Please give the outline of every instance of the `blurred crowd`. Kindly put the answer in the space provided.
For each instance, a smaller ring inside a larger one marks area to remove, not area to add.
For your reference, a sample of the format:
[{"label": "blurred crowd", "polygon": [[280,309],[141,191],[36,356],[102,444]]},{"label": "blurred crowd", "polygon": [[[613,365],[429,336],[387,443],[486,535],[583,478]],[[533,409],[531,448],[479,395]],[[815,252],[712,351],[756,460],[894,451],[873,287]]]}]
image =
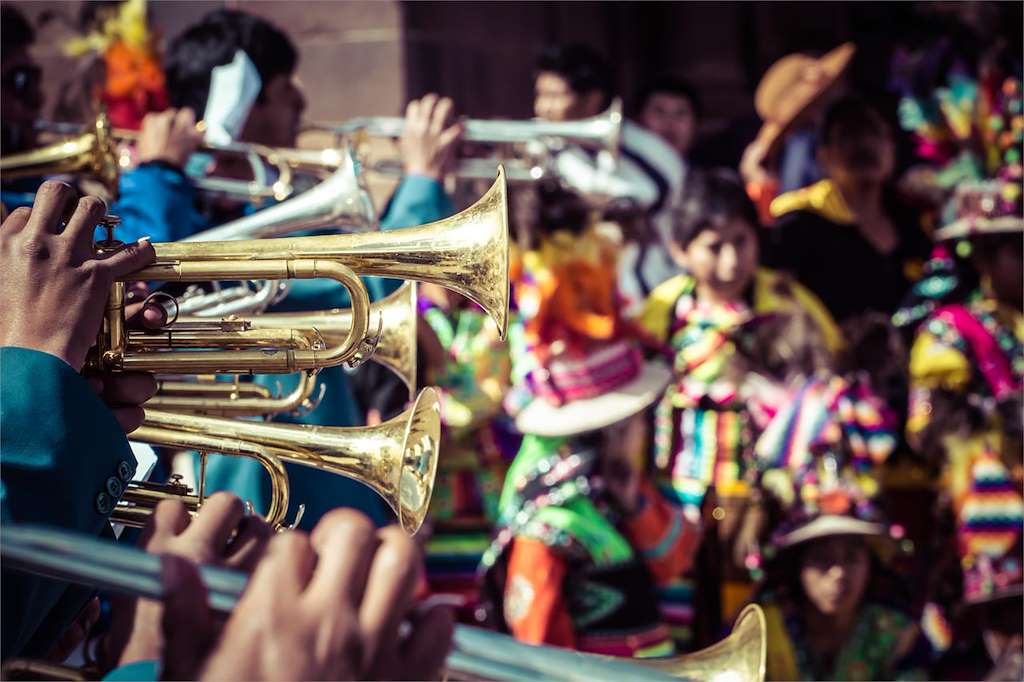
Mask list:
[{"label": "blurred crowd", "polygon": [[[511,322],[504,340],[480,307],[432,283],[417,289],[417,384],[439,389],[443,435],[429,515],[413,544],[386,534],[336,550],[369,552],[361,570],[407,562],[393,601],[365,599],[401,617],[421,600],[452,607],[455,620],[508,633],[520,640],[618,656],[657,657],[698,651],[722,639],[746,604],[762,607],[767,629],[768,680],[1024,679],[1024,165],[1024,100],[1018,27],[961,24],[897,47],[874,92],[861,92],[846,78],[859,45],[784,56],[765,72],[752,96],[761,126],[734,160],[697,135],[706,112],[698,88],[670,73],[650,75],[614,143],[603,150],[575,143],[571,134],[545,149],[544,172],[527,181],[510,176]],[[161,47],[146,24],[144,3],[131,0],[94,9],[89,100],[102,103],[115,127],[139,129],[131,166],[116,177],[103,208],[120,217],[119,240],[177,241],[266,206],[198,190],[198,176],[250,179],[249,162],[202,149],[213,137],[267,147],[297,147],[307,100],[294,76],[302,48],[270,22],[238,10],[216,10]],[[254,660],[232,672],[253,644],[235,619],[199,648],[172,634],[183,625],[143,599],[127,618],[117,597],[83,608],[86,596],[4,570],[3,656],[67,656],[70,623],[101,672],[157,658],[172,677],[430,676],[442,662],[411,645],[400,655],[365,636],[371,655],[361,666],[275,667]],[[21,391],[48,371],[18,352],[41,349],[81,371],[89,334],[79,358],[33,327],[24,309],[61,303],[54,299],[11,298],[3,316],[3,521],[49,523],[99,535],[120,491],[103,508],[95,494],[118,464],[105,436],[86,437],[72,461],[55,454],[77,438],[69,424],[87,417],[58,398]],[[254,571],[269,592],[283,552],[312,555],[357,526],[360,539],[394,530],[394,514],[375,492],[356,481],[288,463],[292,518],[312,536],[267,544],[267,530],[234,499],[215,495],[190,524],[183,508],[164,507],[137,542],[149,551]],[[459,162],[480,152],[454,102],[440,93],[410,101],[397,145],[403,174],[380,214],[381,230],[395,230],[451,217],[491,184],[459,177]],[[534,113],[538,122],[614,121],[621,94],[597,45],[548,47],[535,61]],[[406,387],[380,365],[332,367],[318,373],[319,404],[274,420],[324,426],[373,426],[407,409]],[[44,73],[32,58],[33,26],[9,3],[3,3],[2,156],[38,148]],[[227,491],[262,513],[271,503],[270,482],[258,461],[162,450],[153,478],[204,475],[206,492]],[[7,241],[41,220],[40,197],[61,194],[43,182],[55,174],[73,186],[60,201],[97,191],[95,168],[2,180]],[[317,310],[350,306],[345,289],[299,281],[274,311]],[[129,432],[141,423],[148,388],[100,391]],[[46,501],[53,474],[89,493],[62,513]],[[437,615],[419,619],[426,637],[447,638],[450,625]],[[395,293],[399,281],[364,278],[375,299]],[[299,377],[257,376],[253,380],[291,392]],[[188,568],[179,568],[175,589],[190,591]],[[200,531],[218,524],[219,545]],[[296,650],[296,639],[261,643]]]}]

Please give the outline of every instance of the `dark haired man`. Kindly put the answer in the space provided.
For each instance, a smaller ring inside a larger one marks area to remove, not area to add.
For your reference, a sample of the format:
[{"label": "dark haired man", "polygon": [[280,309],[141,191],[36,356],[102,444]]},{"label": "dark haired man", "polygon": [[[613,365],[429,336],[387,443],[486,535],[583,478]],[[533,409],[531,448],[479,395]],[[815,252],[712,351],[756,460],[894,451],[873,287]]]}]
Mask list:
[{"label": "dark haired man", "polygon": [[[192,109],[207,123],[207,135],[223,141],[231,140],[273,146],[294,146],[306,100],[294,75],[299,56],[288,36],[264,19],[236,10],[215,10],[172,41],[166,56],[166,77],[171,104]],[[452,102],[429,94],[407,107],[405,132],[399,143],[406,173],[380,222],[386,230],[439,220],[454,211],[440,181],[460,135],[458,124],[450,125]],[[175,226],[174,234],[150,234],[154,240],[178,239],[252,209],[247,205],[207,202],[203,212],[196,209],[199,198],[180,164],[150,163],[158,182],[133,185],[126,176],[122,183],[122,202],[134,218],[156,210],[179,217],[162,223]],[[301,527],[310,528],[329,510],[340,505],[357,508],[382,525],[391,517],[380,497],[360,483],[311,468],[287,464],[292,501],[305,506]],[[365,409],[359,405],[343,367],[321,370],[316,381],[327,387],[316,409],[302,416],[278,416],[283,421],[334,426],[354,426],[366,423]],[[270,498],[270,481],[257,461],[211,455],[206,471],[207,491],[227,489],[265,510]],[[347,292],[339,285],[321,280],[295,280],[289,295],[275,310],[290,311],[350,307]],[[249,164],[232,158],[214,156],[205,160],[218,176],[248,178]],[[398,281],[364,278],[372,300],[397,289]],[[276,375],[259,379],[287,393],[294,387],[297,377]],[[173,134],[180,134],[190,121],[176,118],[169,126]],[[197,153],[188,163],[205,156]]]},{"label": "dark haired man", "polygon": [[[619,284],[628,312],[637,312],[646,296],[656,285],[679,272],[665,251],[665,240],[670,229],[669,209],[681,192],[685,171],[684,163],[676,151],[662,138],[628,121],[624,121],[619,160],[611,168],[602,157],[579,148],[570,148],[556,156],[556,166],[561,179],[574,190],[585,195],[607,197],[613,206],[623,204],[639,210],[653,229],[641,231],[648,234],[625,234],[627,245],[620,260]],[[537,61],[534,108],[537,117],[547,120],[562,121],[583,119],[600,114],[609,104],[612,92],[610,70],[604,59],[591,48],[580,44],[547,48]]]},{"label": "dark haired man", "polygon": [[665,139],[685,161],[695,140],[700,112],[700,102],[695,89],[688,82],[669,76],[661,76],[653,81],[642,90],[638,98],[638,120],[645,127]]}]

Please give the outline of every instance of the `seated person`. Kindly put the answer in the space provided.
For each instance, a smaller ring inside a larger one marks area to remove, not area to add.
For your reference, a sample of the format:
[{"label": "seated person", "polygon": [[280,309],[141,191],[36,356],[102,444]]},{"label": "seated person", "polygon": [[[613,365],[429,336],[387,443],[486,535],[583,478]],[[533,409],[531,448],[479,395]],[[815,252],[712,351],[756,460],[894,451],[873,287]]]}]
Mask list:
[{"label": "seated person", "polygon": [[872,503],[872,477],[857,472],[833,452],[842,452],[840,448],[818,453],[800,469],[766,469],[764,482],[782,508],[782,517],[766,550],[766,580],[753,601],[764,607],[768,631],[766,680],[840,680],[923,679],[926,675],[930,648],[901,598],[908,591],[894,580],[886,564],[898,550],[887,524]]}]

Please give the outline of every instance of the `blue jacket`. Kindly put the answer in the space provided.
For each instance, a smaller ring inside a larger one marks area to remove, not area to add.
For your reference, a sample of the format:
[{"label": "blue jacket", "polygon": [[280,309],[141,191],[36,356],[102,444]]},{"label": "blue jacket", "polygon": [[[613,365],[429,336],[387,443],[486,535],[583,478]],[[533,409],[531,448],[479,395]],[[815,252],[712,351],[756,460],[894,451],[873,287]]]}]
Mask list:
[{"label": "blue jacket", "polygon": [[[108,528],[109,515],[138,466],[119,423],[86,380],[60,359],[46,353],[20,348],[0,347],[0,513],[4,522],[43,524],[98,536]],[[57,634],[67,627],[85,602],[85,593],[76,598],[63,599],[71,588],[65,583],[4,569],[2,573],[2,657],[30,653],[26,647],[50,613],[46,631]],[[32,653],[41,653],[48,641],[32,647]],[[62,607],[51,614],[59,601]]]},{"label": "blue jacket", "polygon": [[[121,197],[117,210],[122,219],[121,239],[125,241],[148,235],[155,241],[182,238],[204,228],[201,215],[195,208],[193,187],[180,172],[157,164],[147,164],[122,176]],[[293,520],[298,503],[306,505],[301,527],[310,529],[326,511],[338,506],[355,507],[380,524],[390,522],[391,514],[381,499],[367,487],[357,482],[304,467],[287,464],[292,496],[287,520]],[[387,214],[381,219],[382,229],[397,229],[439,220],[455,211],[439,182],[422,176],[409,176],[403,180],[390,202]],[[270,492],[269,478],[257,462],[240,458],[212,455],[207,460],[206,491],[229,490],[263,510],[268,507]],[[356,403],[345,368],[333,367],[320,372],[318,382],[326,388],[322,402],[314,411],[301,417],[281,416],[278,421],[335,426],[356,426],[365,423],[365,411]],[[347,291],[338,284],[325,280],[301,280],[294,282],[289,296],[274,311],[315,310],[351,306]],[[400,281],[368,277],[364,281],[373,300],[386,296],[400,286]],[[258,376],[258,381],[287,393],[295,386],[296,376]]]}]

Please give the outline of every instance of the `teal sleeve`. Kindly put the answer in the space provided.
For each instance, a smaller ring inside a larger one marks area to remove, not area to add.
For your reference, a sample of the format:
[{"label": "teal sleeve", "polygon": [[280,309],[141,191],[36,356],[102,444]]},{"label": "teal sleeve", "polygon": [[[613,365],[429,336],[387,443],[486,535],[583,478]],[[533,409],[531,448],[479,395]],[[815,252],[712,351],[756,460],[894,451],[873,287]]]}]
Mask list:
[{"label": "teal sleeve", "polygon": [[160,679],[162,665],[161,667],[160,661],[152,660],[143,660],[126,664],[118,667],[110,671],[102,680],[113,682],[155,682]]},{"label": "teal sleeve", "polygon": [[[60,359],[46,353],[20,348],[0,347],[0,502],[4,522],[43,524],[98,536],[108,525],[108,516],[136,469],[136,462],[120,425],[86,380]],[[21,649],[65,590],[66,583],[3,570],[2,638],[3,656],[14,655]]]},{"label": "teal sleeve", "polygon": [[207,227],[206,220],[195,206],[195,191],[191,181],[179,170],[163,163],[146,163],[122,175],[119,184],[119,198],[110,211],[122,220],[116,234],[121,241],[128,242],[134,241],[143,236],[149,236],[153,242],[177,241],[196,233]]},{"label": "teal sleeve", "polygon": [[440,182],[432,178],[414,175],[404,177],[391,199],[385,214],[381,219],[381,228],[386,230],[406,228],[440,220],[454,213],[454,207]]}]

